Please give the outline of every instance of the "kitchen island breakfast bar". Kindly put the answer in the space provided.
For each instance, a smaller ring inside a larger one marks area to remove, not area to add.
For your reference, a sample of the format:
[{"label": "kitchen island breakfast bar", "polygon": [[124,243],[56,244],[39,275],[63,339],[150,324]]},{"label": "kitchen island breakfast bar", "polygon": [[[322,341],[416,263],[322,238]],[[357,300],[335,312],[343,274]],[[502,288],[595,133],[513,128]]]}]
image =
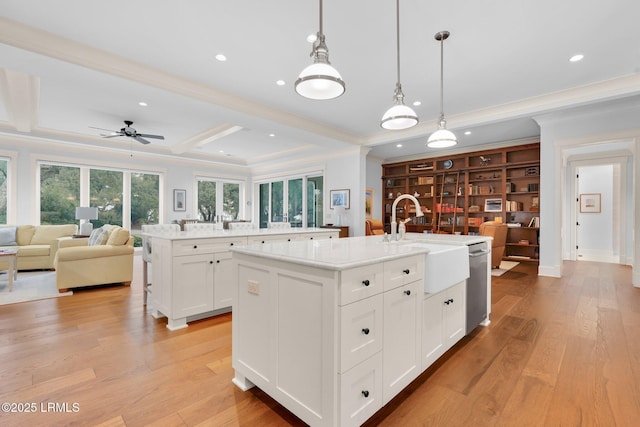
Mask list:
[{"label": "kitchen island breakfast bar", "polygon": [[[490,256],[490,238],[479,236],[454,236],[450,239],[433,236],[436,244],[430,243],[428,235],[409,235],[412,240],[386,243],[381,236],[359,237],[344,239],[284,242],[232,247],[232,277],[236,278],[232,321],[234,384],[244,390],[257,386],[310,426],[352,426],[362,424],[470,331],[470,326],[466,323],[467,297],[472,294],[484,307],[482,323],[487,325],[490,308],[490,286],[481,292],[468,293],[469,262],[472,244],[485,247],[483,254]],[[489,265],[479,273],[485,281],[490,276]]]},{"label": "kitchen island breakfast bar", "polygon": [[323,239],[338,239],[339,230],[315,228],[284,228],[282,223],[268,229],[244,228],[233,230],[187,231],[167,233],[144,233],[152,242],[151,247],[152,285],[149,290],[153,316],[157,318],[167,316],[167,329],[174,330],[187,328],[187,322],[231,311],[235,280],[231,266],[231,248],[243,245],[264,245],[270,242],[316,241]]}]

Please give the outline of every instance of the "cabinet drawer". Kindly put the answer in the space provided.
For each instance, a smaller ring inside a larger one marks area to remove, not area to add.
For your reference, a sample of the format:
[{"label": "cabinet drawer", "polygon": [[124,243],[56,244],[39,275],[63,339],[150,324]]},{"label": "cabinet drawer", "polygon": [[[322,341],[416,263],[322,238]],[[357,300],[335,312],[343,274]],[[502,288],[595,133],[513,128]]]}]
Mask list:
[{"label": "cabinet drawer", "polygon": [[247,242],[249,244],[259,244],[279,242],[284,242],[293,240],[290,235],[270,235],[268,236],[249,236]]},{"label": "cabinet drawer", "polygon": [[341,272],[340,305],[345,305],[382,292],[383,276],[383,268],[382,264],[372,265],[345,270]]},{"label": "cabinet drawer", "polygon": [[424,255],[417,255],[409,257],[385,262],[384,265],[384,291],[386,291],[413,282],[422,278],[424,270]]},{"label": "cabinet drawer", "polygon": [[176,256],[211,253],[226,251],[230,247],[236,245],[242,245],[246,244],[246,238],[240,237],[234,237],[236,238],[196,239],[192,239],[176,241],[173,244],[173,255]]},{"label": "cabinet drawer", "polygon": [[383,329],[383,300],[382,293],[369,298],[341,307],[340,312],[341,344],[340,349],[341,355],[341,359],[339,371],[345,372],[372,355],[382,349]]},{"label": "cabinet drawer", "polygon": [[345,426],[354,426],[362,424],[378,410],[382,407],[382,355],[380,351],[340,376],[340,395],[338,400],[340,407],[340,425]]}]

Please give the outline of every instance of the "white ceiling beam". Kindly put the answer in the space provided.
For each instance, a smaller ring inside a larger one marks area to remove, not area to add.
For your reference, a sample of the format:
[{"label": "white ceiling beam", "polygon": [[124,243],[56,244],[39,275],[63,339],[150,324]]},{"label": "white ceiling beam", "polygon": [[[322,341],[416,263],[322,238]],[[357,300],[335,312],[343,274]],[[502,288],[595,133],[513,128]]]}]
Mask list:
[{"label": "white ceiling beam", "polygon": [[242,126],[227,124],[225,123],[210,129],[206,130],[179,143],[174,145],[170,149],[170,151],[175,154],[181,154],[189,151],[197,147],[203,146],[216,140],[232,134],[241,130]]},{"label": "white ceiling beam", "polygon": [[0,69],[0,91],[8,116],[10,124],[19,132],[30,132],[38,125],[38,116],[40,93],[40,79],[34,76],[12,70],[4,69]]}]

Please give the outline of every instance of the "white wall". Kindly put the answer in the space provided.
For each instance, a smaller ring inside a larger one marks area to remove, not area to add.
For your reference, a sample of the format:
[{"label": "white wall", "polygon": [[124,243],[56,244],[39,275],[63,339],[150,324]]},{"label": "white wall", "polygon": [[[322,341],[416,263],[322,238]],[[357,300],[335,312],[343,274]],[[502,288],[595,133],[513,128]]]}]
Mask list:
[{"label": "white wall", "polygon": [[[604,103],[592,108],[577,108],[573,111],[536,117],[541,129],[541,181],[540,208],[541,222],[540,237],[541,241],[539,275],[562,277],[562,241],[568,237],[567,229],[570,225],[565,221],[568,201],[565,199],[568,193],[567,182],[567,168],[565,151],[577,147],[587,147],[598,145],[606,154],[607,145],[622,141],[640,141],[640,125],[638,121],[640,114],[640,104],[635,97],[613,103]],[[638,199],[635,195],[637,191],[634,178],[627,191],[630,202],[627,214],[630,218],[634,218],[634,201]],[[640,229],[640,221],[635,219],[633,227],[629,229],[628,237],[633,242],[633,230]],[[634,272],[638,265],[638,245],[636,244],[634,255]],[[638,162],[634,161],[636,169]]]},{"label": "white wall", "polygon": [[[16,179],[17,186],[13,200],[15,200],[15,213],[8,217],[8,222],[15,224],[37,224],[39,220],[38,206],[35,177],[39,161],[59,162],[71,164],[161,173],[165,175],[164,187],[161,181],[161,222],[167,223],[195,215],[194,193],[195,189],[194,180],[196,170],[211,176],[238,179],[248,183],[251,176],[245,168],[222,165],[216,166],[196,161],[183,161],[167,156],[149,155],[109,150],[98,147],[87,147],[80,144],[73,145],[28,138],[22,138],[0,135],[0,152],[16,152]],[[173,189],[186,189],[187,212],[174,212],[172,203],[173,199]],[[248,209],[244,216],[250,216]],[[251,190],[247,184],[247,192]]]}]

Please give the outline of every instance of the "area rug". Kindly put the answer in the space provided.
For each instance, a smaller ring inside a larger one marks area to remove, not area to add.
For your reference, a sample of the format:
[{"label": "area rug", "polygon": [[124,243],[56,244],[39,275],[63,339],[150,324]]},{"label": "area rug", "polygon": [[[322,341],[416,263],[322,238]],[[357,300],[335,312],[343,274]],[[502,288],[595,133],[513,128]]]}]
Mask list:
[{"label": "area rug", "polygon": [[500,267],[496,269],[492,269],[491,271],[491,275],[494,276],[500,276],[512,269],[519,264],[519,262],[505,261],[501,261]]},{"label": "area rug", "polygon": [[7,272],[5,271],[0,273],[0,305],[10,304],[72,295],[72,290],[65,293],[59,293],[55,281],[55,271],[37,272],[19,272],[16,279],[13,283],[13,290],[9,293],[7,278]]}]

